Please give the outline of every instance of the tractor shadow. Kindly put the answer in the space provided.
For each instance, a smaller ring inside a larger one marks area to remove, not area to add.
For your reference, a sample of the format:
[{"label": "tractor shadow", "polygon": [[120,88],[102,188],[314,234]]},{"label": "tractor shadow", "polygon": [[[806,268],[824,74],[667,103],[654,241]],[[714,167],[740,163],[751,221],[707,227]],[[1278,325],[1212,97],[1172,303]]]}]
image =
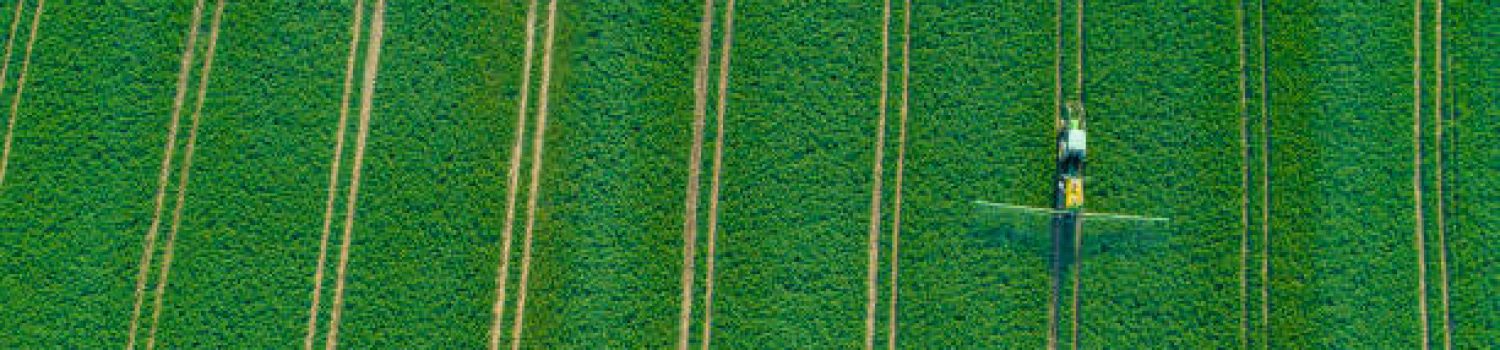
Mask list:
[{"label": "tractor shadow", "polygon": [[[1009,213],[977,207],[974,211],[973,228],[965,233],[972,242],[980,242],[983,248],[999,249],[1052,258],[1052,221],[1050,217],[1025,214]],[[1171,228],[1169,223],[1135,222],[1115,222],[1099,220],[1086,220],[1083,225],[1083,252],[1085,261],[1089,256],[1112,255],[1131,257],[1142,257],[1159,255],[1169,252]],[[1072,234],[1066,234],[1062,251],[1064,260],[1072,261]]]},{"label": "tractor shadow", "polygon": [[1159,256],[1173,251],[1170,247],[1169,239],[1171,232],[1170,224],[1156,223],[1110,222],[1086,222],[1084,224],[1084,231],[1083,246],[1086,260],[1088,256],[1111,255],[1129,257]]}]

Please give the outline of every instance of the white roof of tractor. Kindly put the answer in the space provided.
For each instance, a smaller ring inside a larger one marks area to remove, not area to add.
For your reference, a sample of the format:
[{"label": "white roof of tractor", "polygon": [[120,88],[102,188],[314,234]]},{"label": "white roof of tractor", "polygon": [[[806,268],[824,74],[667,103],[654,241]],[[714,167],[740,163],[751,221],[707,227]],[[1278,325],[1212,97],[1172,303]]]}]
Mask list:
[{"label": "white roof of tractor", "polygon": [[1070,153],[1083,153],[1086,148],[1086,134],[1084,130],[1080,129],[1071,129],[1066,131],[1065,140],[1065,144],[1066,150]]}]

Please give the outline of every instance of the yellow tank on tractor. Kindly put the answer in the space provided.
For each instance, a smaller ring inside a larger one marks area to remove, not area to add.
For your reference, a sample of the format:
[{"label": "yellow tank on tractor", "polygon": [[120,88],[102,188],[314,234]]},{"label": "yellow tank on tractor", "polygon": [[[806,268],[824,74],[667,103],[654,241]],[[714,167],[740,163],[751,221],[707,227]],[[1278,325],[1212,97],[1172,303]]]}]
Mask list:
[{"label": "yellow tank on tractor", "polygon": [[1072,179],[1066,179],[1064,185],[1064,208],[1068,210],[1077,210],[1081,208],[1083,204],[1083,185],[1081,179],[1074,178]]}]

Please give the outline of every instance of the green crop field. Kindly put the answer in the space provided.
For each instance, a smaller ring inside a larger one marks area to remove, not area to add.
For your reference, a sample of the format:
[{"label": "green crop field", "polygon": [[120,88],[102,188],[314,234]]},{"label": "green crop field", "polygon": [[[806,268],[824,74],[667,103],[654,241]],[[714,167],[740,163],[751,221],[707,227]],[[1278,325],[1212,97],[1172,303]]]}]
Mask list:
[{"label": "green crop field", "polygon": [[[1301,2],[1243,1],[734,1],[612,1],[176,0],[104,2],[13,0],[0,3],[0,119],[6,120],[0,168],[0,330],[0,348],[686,348],[1257,348],[1500,349],[1500,108],[1500,7],[1490,1],[1453,0]],[[1052,199],[1057,124],[1064,100],[1084,103],[1090,135],[1087,210],[1171,218],[1168,222],[1085,220],[1082,245],[1053,296],[1048,218],[975,206],[977,200],[1046,207]]]}]

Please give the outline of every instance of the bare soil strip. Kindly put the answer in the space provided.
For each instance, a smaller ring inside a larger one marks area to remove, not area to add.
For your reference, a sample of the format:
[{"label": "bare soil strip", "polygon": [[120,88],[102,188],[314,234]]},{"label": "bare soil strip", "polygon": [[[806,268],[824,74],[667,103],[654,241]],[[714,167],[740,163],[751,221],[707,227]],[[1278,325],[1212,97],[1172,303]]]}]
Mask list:
[{"label": "bare soil strip", "polygon": [[1261,199],[1261,240],[1263,247],[1261,266],[1261,305],[1262,327],[1264,340],[1262,348],[1271,349],[1270,293],[1271,285],[1270,275],[1271,271],[1270,260],[1271,253],[1270,232],[1270,197],[1271,185],[1270,160],[1271,154],[1268,73],[1268,61],[1269,53],[1266,43],[1265,0],[1259,0],[1257,13],[1258,21],[1259,70],[1260,126],[1262,158],[1261,169],[1262,178]]},{"label": "bare soil strip", "polygon": [[[0,65],[0,91],[4,90],[5,84],[8,79],[8,70],[13,47],[16,36],[25,6],[25,0],[22,0],[17,3],[10,29],[10,33],[5,46],[4,53],[4,61]],[[8,164],[8,160],[11,148],[14,126],[16,121],[17,115],[16,103],[12,103],[12,112],[9,118],[4,139],[3,151],[0,151],[0,185],[3,185]],[[33,30],[31,38],[35,39],[35,30]],[[30,52],[30,43],[26,51]],[[19,93],[17,94],[17,101],[19,101]],[[29,53],[26,55],[29,60]]]},{"label": "bare soil strip", "polygon": [[[1061,129],[1061,110],[1063,102],[1063,53],[1063,0],[1056,0],[1055,7],[1054,21],[1055,25],[1054,32],[1055,43],[1054,48],[1054,118],[1055,128]],[[1059,317],[1058,304],[1059,296],[1056,288],[1050,288],[1048,294],[1048,320],[1047,349],[1052,350],[1058,349]],[[1053,244],[1052,259],[1061,259],[1061,254],[1060,248]],[[1056,279],[1056,274],[1049,272],[1051,279]]]},{"label": "bare soil strip", "polygon": [[1075,350],[1079,348],[1079,326],[1080,322],[1079,317],[1081,313],[1079,309],[1080,301],[1081,276],[1082,262],[1081,256],[1083,236],[1082,232],[1082,220],[1074,219],[1074,240],[1073,244],[1074,254],[1074,269],[1072,274],[1071,309],[1071,348]]},{"label": "bare soil strip", "polygon": [[500,345],[501,330],[504,306],[506,302],[506,287],[509,277],[509,265],[511,254],[520,173],[521,157],[524,143],[526,124],[526,112],[529,100],[530,82],[535,36],[537,0],[530,0],[527,11],[521,80],[517,108],[517,116],[507,178],[506,214],[501,235],[501,255],[496,280],[496,293],[497,297],[492,309],[492,321],[489,333],[489,350],[498,350]]},{"label": "bare soil strip", "polygon": [[331,350],[337,348],[337,337],[342,313],[343,299],[349,256],[349,251],[355,219],[360,181],[373,106],[373,98],[378,69],[384,29],[385,11],[385,0],[376,0],[372,14],[369,40],[364,62],[359,111],[359,124],[354,152],[352,172],[347,201],[345,220],[341,242],[339,263],[337,268],[333,303],[325,348]]},{"label": "bare soil strip", "polygon": [[887,118],[889,68],[889,40],[891,9],[891,0],[886,0],[884,4],[882,28],[881,76],[879,86],[880,94],[878,105],[878,117],[874,149],[872,172],[872,185],[868,239],[867,293],[866,310],[865,349],[874,348],[876,308],[878,296],[877,288],[878,280],[880,224],[881,219],[883,164]]},{"label": "bare soil strip", "polygon": [[351,28],[351,36],[346,65],[346,75],[344,81],[344,89],[341,97],[338,123],[330,168],[324,219],[322,230],[310,304],[307,331],[304,340],[304,349],[312,350],[317,331],[318,315],[326,265],[328,244],[331,233],[340,172],[346,135],[351,96],[354,88],[354,72],[356,67],[358,42],[361,35],[364,4],[364,0],[356,0]]},{"label": "bare soil strip", "polygon": [[1413,3],[1413,69],[1413,135],[1413,175],[1414,243],[1417,255],[1418,284],[1417,285],[1421,348],[1426,349],[1430,348],[1430,335],[1429,314],[1427,302],[1427,277],[1423,205],[1422,194],[1422,171],[1421,117],[1422,83],[1421,68],[1422,64],[1421,45],[1422,7],[1420,0]]},{"label": "bare soil strip", "polygon": [[899,248],[901,224],[902,202],[902,189],[904,177],[904,160],[906,153],[907,129],[909,105],[910,46],[911,38],[910,32],[911,16],[911,0],[905,0],[903,6],[902,80],[899,111],[899,124],[894,197],[893,201],[894,205],[892,216],[892,230],[890,274],[890,297],[889,313],[888,348],[892,350],[897,348],[898,293],[899,261]]},{"label": "bare soil strip", "polygon": [[700,25],[699,50],[694,79],[694,89],[695,103],[692,130],[693,141],[688,162],[688,174],[685,192],[684,228],[683,241],[683,260],[677,349],[684,350],[688,348],[691,321],[692,297],[695,272],[695,256],[698,225],[697,223],[703,140],[706,115],[708,70],[712,47],[713,7],[713,0],[705,0]]},{"label": "bare soil strip", "polygon": [[157,238],[169,180],[172,160],[174,155],[182,108],[185,102],[188,82],[192,67],[195,46],[205,0],[197,0],[194,6],[180,67],[173,107],[158,180],[158,186],[154,201],[155,207],[151,223],[145,237],[134,296],[134,302],[126,348],[132,350],[135,346],[147,280]]},{"label": "bare soil strip", "polygon": [[1444,57],[1443,15],[1444,5],[1443,0],[1436,0],[1435,11],[1435,34],[1434,63],[1435,67],[1434,102],[1434,110],[1435,146],[1438,150],[1435,152],[1436,180],[1435,184],[1437,197],[1436,210],[1439,274],[1440,283],[1439,287],[1442,316],[1443,345],[1445,350],[1452,348],[1452,328],[1450,308],[1450,294],[1448,270],[1445,216],[1446,216],[1444,190],[1445,183],[1443,153],[1444,153],[1443,140],[1444,118],[1443,120]]},{"label": "bare soil strip", "polygon": [[725,121],[727,109],[727,97],[729,85],[729,74],[732,43],[735,0],[728,0],[725,11],[725,19],[721,45],[721,54],[718,87],[718,97],[716,109],[717,121],[710,190],[709,209],[707,223],[708,232],[705,268],[704,313],[702,329],[701,346],[703,350],[709,350],[712,328],[712,305],[713,297],[718,213],[725,138]]},{"label": "bare soil strip", "polygon": [[1241,0],[1236,7],[1236,37],[1239,49],[1238,55],[1239,71],[1239,132],[1242,155],[1241,164],[1242,181],[1241,186],[1241,235],[1239,276],[1240,282],[1240,349],[1249,349],[1249,282],[1248,269],[1250,249],[1250,185],[1251,179],[1249,165],[1251,156],[1249,146],[1247,70],[1247,50],[1245,36],[1245,3]]},{"label": "bare soil strip", "polygon": [[[1080,300],[1082,265],[1082,251],[1083,231],[1082,218],[1074,220],[1074,267],[1072,275],[1073,285],[1071,293],[1071,346],[1074,350],[1079,348]],[[1085,40],[1084,13],[1085,0],[1077,0],[1076,15],[1076,89],[1079,103],[1084,104],[1086,95],[1084,87],[1085,67]]]},{"label": "bare soil strip", "polygon": [[512,326],[511,349],[516,350],[520,348],[522,336],[527,293],[533,236],[541,174],[549,104],[548,96],[550,88],[553,47],[555,33],[557,0],[551,0],[548,5],[547,30],[544,40],[541,83],[539,93],[536,129],[533,136],[533,147],[531,175],[528,198],[526,223],[523,235],[522,257],[518,290],[517,305]]},{"label": "bare soil strip", "polygon": [[154,347],[164,301],[164,296],[173,260],[175,239],[178,234],[188,186],[191,167],[203,107],[206,96],[222,15],[225,4],[225,0],[218,0],[210,26],[210,34],[197,88],[196,102],[188,132],[188,138],[184,150],[184,157],[180,171],[171,223],[163,251],[163,258],[155,290],[152,320],[146,344],[148,350]]},{"label": "bare soil strip", "polygon": [[1078,100],[1082,103],[1085,98],[1084,79],[1085,75],[1084,70],[1085,55],[1084,18],[1085,13],[1084,8],[1085,4],[1085,0],[1077,0],[1076,7],[1076,41],[1075,43],[1077,56],[1075,57],[1076,71],[1075,91],[1078,95]]}]

